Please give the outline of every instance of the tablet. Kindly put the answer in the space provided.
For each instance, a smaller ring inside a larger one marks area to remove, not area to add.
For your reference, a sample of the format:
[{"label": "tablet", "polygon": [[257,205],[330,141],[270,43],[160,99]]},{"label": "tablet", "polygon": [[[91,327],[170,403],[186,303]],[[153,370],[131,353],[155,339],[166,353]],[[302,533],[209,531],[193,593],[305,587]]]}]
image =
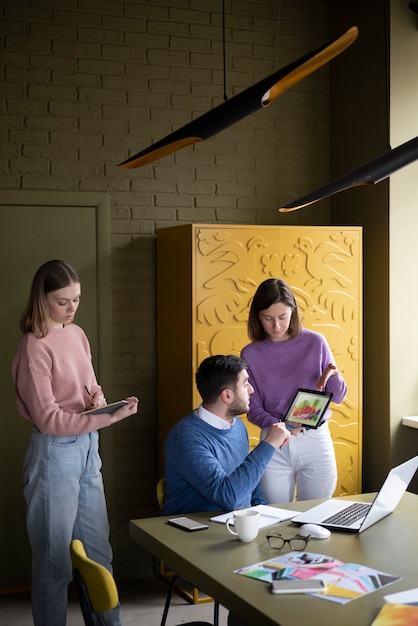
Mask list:
[{"label": "tablet", "polygon": [[116,402],[106,405],[102,407],[89,410],[85,411],[80,414],[84,415],[107,414],[112,414],[118,409],[129,403],[125,400],[121,400]]},{"label": "tablet", "polygon": [[284,422],[290,421],[301,425],[306,428],[316,428],[322,423],[321,421],[333,397],[333,393],[324,391],[318,391],[299,388],[288,409],[284,418]]}]

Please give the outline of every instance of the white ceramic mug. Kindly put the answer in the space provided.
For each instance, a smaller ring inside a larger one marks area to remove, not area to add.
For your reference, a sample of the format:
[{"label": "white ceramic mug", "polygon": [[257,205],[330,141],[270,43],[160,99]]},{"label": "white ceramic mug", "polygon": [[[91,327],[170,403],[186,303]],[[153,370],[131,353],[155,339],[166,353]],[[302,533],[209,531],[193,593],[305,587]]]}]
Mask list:
[{"label": "white ceramic mug", "polygon": [[[233,517],[227,519],[226,524],[227,530],[232,534],[238,536],[239,539],[244,542],[248,542],[252,541],[257,537],[259,529],[259,512],[249,509],[245,509],[243,510],[238,510],[233,512]],[[230,527],[234,524],[234,529]]]}]

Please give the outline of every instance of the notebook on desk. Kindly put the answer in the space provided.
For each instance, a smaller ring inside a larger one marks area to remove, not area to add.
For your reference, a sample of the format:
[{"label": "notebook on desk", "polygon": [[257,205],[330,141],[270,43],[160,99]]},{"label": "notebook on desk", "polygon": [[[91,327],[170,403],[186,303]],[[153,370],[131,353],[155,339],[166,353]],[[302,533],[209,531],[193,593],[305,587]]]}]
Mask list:
[{"label": "notebook on desk", "polygon": [[394,511],[408,487],[418,468],[418,455],[394,468],[389,472],[380,490],[372,503],[349,501],[336,498],[332,498],[292,518],[293,523],[301,524],[311,523],[320,525],[333,530],[338,530],[357,533],[362,532]]},{"label": "notebook on desk", "polygon": [[[248,508],[259,511],[260,517],[259,528],[262,528],[270,526],[291,518],[295,512],[289,509],[283,509],[271,506],[259,504]],[[210,521],[222,523],[226,523],[227,519],[232,518],[235,512],[231,511],[226,513],[216,515],[211,517]]]}]

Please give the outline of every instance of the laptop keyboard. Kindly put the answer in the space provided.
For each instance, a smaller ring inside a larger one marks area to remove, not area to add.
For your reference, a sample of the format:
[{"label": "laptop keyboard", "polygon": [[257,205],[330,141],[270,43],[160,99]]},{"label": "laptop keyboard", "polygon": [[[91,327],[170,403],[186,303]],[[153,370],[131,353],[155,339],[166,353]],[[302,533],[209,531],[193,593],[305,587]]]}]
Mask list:
[{"label": "laptop keyboard", "polygon": [[323,524],[327,523],[332,524],[349,525],[361,518],[365,516],[369,509],[371,505],[367,503],[354,503],[342,511],[341,511],[322,521]]}]

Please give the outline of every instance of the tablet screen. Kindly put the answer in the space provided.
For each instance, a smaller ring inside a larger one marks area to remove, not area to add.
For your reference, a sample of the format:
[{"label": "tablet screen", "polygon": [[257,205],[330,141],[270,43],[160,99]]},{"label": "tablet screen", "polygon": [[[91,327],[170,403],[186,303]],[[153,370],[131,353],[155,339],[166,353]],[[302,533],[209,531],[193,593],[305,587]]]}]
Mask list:
[{"label": "tablet screen", "polygon": [[308,428],[317,428],[319,425],[332,398],[333,393],[327,392],[322,392],[299,388],[285,416],[284,421],[289,421],[297,423]]}]

